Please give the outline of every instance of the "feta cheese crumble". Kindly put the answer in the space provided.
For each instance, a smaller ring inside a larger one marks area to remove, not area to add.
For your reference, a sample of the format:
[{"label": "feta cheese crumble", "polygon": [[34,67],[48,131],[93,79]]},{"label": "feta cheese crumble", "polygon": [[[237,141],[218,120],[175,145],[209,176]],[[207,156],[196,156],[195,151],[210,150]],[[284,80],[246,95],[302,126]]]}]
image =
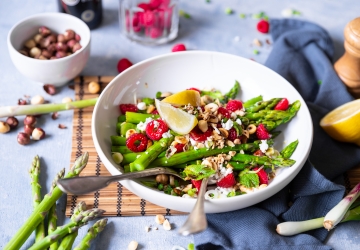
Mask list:
[{"label": "feta cheese crumble", "polygon": [[225,122],[227,123],[221,123],[222,127],[227,130],[230,130],[233,126],[233,121],[230,119],[229,119]]},{"label": "feta cheese crumble", "polygon": [[267,140],[261,140],[261,144],[260,142],[259,147],[261,151],[261,152],[265,153],[266,151],[269,147],[268,142],[267,144]]}]

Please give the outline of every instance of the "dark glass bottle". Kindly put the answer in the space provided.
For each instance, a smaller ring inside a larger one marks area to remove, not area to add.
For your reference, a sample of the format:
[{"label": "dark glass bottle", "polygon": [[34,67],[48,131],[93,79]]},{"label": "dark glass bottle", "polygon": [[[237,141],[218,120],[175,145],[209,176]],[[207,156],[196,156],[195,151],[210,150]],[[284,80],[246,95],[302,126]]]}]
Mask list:
[{"label": "dark glass bottle", "polygon": [[59,9],[60,12],[67,13],[77,17],[84,21],[89,27],[91,29],[93,29],[99,26],[102,20],[102,1],[100,0],[57,0]]}]

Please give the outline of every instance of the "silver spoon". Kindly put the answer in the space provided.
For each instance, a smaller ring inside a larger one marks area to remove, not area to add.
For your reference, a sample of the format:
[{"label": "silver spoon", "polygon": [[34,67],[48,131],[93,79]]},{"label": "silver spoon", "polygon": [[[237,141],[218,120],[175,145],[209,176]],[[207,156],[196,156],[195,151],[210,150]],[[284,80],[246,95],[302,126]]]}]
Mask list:
[{"label": "silver spoon", "polygon": [[207,227],[207,221],[204,209],[205,194],[208,181],[208,178],[204,178],[202,181],[195,205],[192,211],[189,215],[186,221],[180,229],[179,229],[178,233],[184,236],[197,233],[204,231]]},{"label": "silver spoon", "polygon": [[174,170],[169,168],[159,167],[155,167],[157,168],[152,168],[141,171],[126,173],[118,175],[110,176],[91,176],[77,177],[65,179],[61,179],[57,181],[58,187],[64,192],[73,194],[80,195],[96,191],[100,189],[104,188],[110,184],[110,183],[126,179],[132,179],[161,174],[169,174],[174,175],[180,178],[183,178]]}]

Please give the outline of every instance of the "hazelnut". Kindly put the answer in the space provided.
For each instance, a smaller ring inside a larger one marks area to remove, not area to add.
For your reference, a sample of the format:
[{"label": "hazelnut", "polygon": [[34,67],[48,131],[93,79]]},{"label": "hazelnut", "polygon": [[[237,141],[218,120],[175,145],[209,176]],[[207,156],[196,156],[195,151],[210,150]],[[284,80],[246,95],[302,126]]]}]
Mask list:
[{"label": "hazelnut", "polygon": [[44,57],[46,56],[40,55],[41,56],[37,57],[37,59],[44,60],[48,60],[48,58]]},{"label": "hazelnut", "polygon": [[44,37],[45,37],[51,34],[51,32],[47,27],[43,26],[42,25],[39,29],[39,34],[43,36]]},{"label": "hazelnut", "polygon": [[19,54],[20,53],[26,56],[29,56],[29,53],[25,50],[19,50]]},{"label": "hazelnut", "polygon": [[27,101],[28,100],[20,99],[18,101],[18,105],[27,105],[28,104]]},{"label": "hazelnut", "polygon": [[58,58],[62,58],[67,56],[66,52],[62,51],[57,51],[55,55],[57,59]]},{"label": "hazelnut", "polygon": [[58,59],[56,56],[52,56],[50,59],[50,60],[57,59]]},{"label": "hazelnut", "polygon": [[45,131],[43,129],[39,128],[35,128],[32,133],[32,139],[35,140],[40,140],[44,138],[45,136]]},{"label": "hazelnut", "polygon": [[46,39],[49,39],[47,40],[51,43],[56,43],[57,41],[57,36],[54,34],[49,35]]},{"label": "hazelnut", "polygon": [[156,223],[161,225],[162,224],[164,223],[165,219],[165,217],[163,215],[159,214],[155,216],[155,221]]},{"label": "hazelnut", "polygon": [[24,128],[24,133],[28,134],[30,136],[32,133],[34,129],[34,126],[32,125],[25,125]]},{"label": "hazelnut", "polygon": [[156,180],[157,183],[166,184],[168,184],[169,179],[168,175],[164,174],[161,174],[157,175],[155,180]]},{"label": "hazelnut", "polygon": [[60,42],[66,42],[65,36],[63,34],[59,34],[57,37],[57,41]]},{"label": "hazelnut", "polygon": [[42,39],[43,39],[42,35],[38,34],[36,34],[33,39],[37,45],[38,44],[39,44]]},{"label": "hazelnut", "polygon": [[17,140],[19,144],[24,145],[26,145],[30,143],[30,135],[27,135],[29,134],[23,132],[19,132],[17,136]]},{"label": "hazelnut", "polygon": [[79,34],[75,34],[75,39],[78,43],[81,39],[81,36]]},{"label": "hazelnut", "polygon": [[73,39],[68,41],[67,40],[67,44],[68,48],[72,50],[73,46],[77,43],[77,41]]},{"label": "hazelnut", "polygon": [[41,48],[46,48],[44,49],[48,48],[51,43],[50,39],[46,38],[43,39],[39,41],[41,42],[39,44]]},{"label": "hazelnut", "polygon": [[62,103],[68,103],[73,101],[70,97],[66,97],[62,99]]},{"label": "hazelnut", "polygon": [[51,44],[46,48],[51,54],[55,54],[54,53],[56,50],[56,44],[52,43],[54,44]]},{"label": "hazelnut", "polygon": [[67,45],[63,42],[57,42],[56,45],[56,49],[59,51],[65,51],[65,53],[68,49]]},{"label": "hazelnut", "polygon": [[100,89],[100,84],[97,82],[93,81],[88,84],[88,89],[90,93],[94,94],[99,93]]},{"label": "hazelnut", "polygon": [[9,132],[10,131],[10,127],[8,123],[1,121],[0,122],[0,133],[4,134],[5,133]]},{"label": "hazelnut", "polygon": [[47,49],[43,49],[41,52],[41,56],[42,56],[48,59],[51,58],[52,54],[53,53],[50,53]]},{"label": "hazelnut", "polygon": [[73,30],[69,29],[64,32],[64,36],[66,40],[70,40],[75,38],[75,32]]},{"label": "hazelnut", "polygon": [[31,100],[31,104],[35,105],[39,104],[43,104],[45,101],[44,97],[40,96],[41,95],[38,95],[34,96]]},{"label": "hazelnut", "polygon": [[36,44],[34,40],[32,39],[29,40],[25,42],[25,47],[29,49],[31,49],[36,46]]},{"label": "hazelnut", "polygon": [[17,127],[19,123],[17,118],[12,116],[13,117],[8,117],[6,121],[6,122],[10,127],[12,129]]},{"label": "hazelnut", "polygon": [[82,46],[78,43],[77,43],[73,46],[72,51],[74,53],[82,48]]},{"label": "hazelnut", "polygon": [[54,85],[50,84],[45,84],[43,87],[44,90],[47,94],[52,95],[56,94],[56,87]]},{"label": "hazelnut", "polygon": [[24,120],[24,124],[27,125],[34,125],[36,124],[36,120],[35,116],[27,115]]}]

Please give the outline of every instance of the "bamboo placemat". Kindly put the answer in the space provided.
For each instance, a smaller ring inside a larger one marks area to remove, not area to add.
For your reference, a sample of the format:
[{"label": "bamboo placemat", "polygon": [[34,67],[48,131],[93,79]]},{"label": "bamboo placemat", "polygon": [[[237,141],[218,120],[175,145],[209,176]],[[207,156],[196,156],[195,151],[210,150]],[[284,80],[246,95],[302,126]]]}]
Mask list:
[{"label": "bamboo placemat", "polygon": [[[162,214],[164,215],[181,214],[185,213],[172,210],[155,205],[139,197],[132,193],[119,183],[111,183],[108,187],[96,192],[84,195],[67,195],[66,216],[71,216],[77,203],[84,200],[89,208],[100,208],[106,210],[105,216],[138,216]],[[88,163],[84,170],[81,172],[80,176],[96,175],[107,176],[111,175],[107,170],[101,161],[95,149],[92,138],[91,131],[91,123],[93,107],[89,107],[82,109],[74,110],[71,159],[71,166],[77,157],[81,156],[83,152],[87,151],[89,155]],[[91,94],[88,90],[88,83],[92,81],[99,82],[102,91],[106,86],[114,77],[112,76],[85,76],[74,79],[75,100],[95,98],[99,94]]]},{"label": "bamboo placemat", "polygon": [[[99,191],[85,195],[78,196],[72,195],[67,196],[66,216],[71,216],[76,205],[80,201],[85,201],[88,207],[99,208],[106,210],[105,216],[138,216],[162,214],[166,215],[177,214],[185,214],[181,212],[161,207],[144,200],[132,193],[119,183],[112,183],[107,187]],[[93,107],[83,108],[74,111],[71,160],[71,164],[85,151],[89,152],[89,158],[87,166],[79,176],[96,175],[106,176],[111,175],[103,165],[96,151],[92,140],[91,129],[91,122]],[[92,94],[88,92],[88,83],[92,81],[96,81],[100,83],[102,91],[106,86],[114,77],[112,76],[85,76],[74,79],[74,87],[76,100],[95,98],[99,94]],[[347,191],[350,191],[356,184],[360,182],[360,164],[359,166],[347,172],[344,176]]]}]

